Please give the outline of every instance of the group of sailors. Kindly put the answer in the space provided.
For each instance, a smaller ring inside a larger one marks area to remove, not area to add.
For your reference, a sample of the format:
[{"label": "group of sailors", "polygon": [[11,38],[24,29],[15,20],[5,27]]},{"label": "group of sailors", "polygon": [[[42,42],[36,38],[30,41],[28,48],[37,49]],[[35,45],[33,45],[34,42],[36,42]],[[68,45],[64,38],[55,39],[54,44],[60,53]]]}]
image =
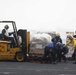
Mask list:
[{"label": "group of sailors", "polygon": [[[44,55],[41,62],[42,62],[42,63],[47,61],[47,58],[51,63],[55,64],[62,61],[62,58],[65,63],[67,59],[65,55],[67,54],[69,50],[68,46],[69,44],[73,44],[72,49],[70,50],[74,50],[74,53],[73,54],[75,58],[76,54],[76,37],[74,36],[69,35],[66,37],[70,40],[65,44],[64,43],[63,45],[62,40],[59,34],[55,34],[57,35],[53,38],[52,37],[52,42],[47,44],[44,49]],[[76,59],[74,63],[75,65],[76,63]]]}]

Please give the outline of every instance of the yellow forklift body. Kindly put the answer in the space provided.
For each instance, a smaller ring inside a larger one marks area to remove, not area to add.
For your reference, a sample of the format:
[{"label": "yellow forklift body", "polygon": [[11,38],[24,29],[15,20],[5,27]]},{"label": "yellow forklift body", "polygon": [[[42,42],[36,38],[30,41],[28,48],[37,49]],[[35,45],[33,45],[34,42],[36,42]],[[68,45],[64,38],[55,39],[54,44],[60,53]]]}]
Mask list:
[{"label": "yellow forklift body", "polygon": [[0,41],[0,60],[14,60],[16,52],[19,52],[20,50],[20,48],[10,48],[10,46],[11,42],[7,41]]}]

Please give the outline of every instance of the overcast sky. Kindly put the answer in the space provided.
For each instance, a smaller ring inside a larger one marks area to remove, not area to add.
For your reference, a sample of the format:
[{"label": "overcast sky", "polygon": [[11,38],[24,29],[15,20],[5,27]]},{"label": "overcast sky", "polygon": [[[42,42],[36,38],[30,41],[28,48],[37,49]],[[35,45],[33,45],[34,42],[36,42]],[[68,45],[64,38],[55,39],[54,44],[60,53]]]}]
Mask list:
[{"label": "overcast sky", "polygon": [[12,20],[16,21],[17,26],[20,30],[21,27],[21,29],[36,30],[45,31],[49,30],[56,31],[60,32],[60,30],[65,30],[69,31],[70,30],[74,30],[75,32],[76,26],[76,0],[0,0],[0,20]]}]

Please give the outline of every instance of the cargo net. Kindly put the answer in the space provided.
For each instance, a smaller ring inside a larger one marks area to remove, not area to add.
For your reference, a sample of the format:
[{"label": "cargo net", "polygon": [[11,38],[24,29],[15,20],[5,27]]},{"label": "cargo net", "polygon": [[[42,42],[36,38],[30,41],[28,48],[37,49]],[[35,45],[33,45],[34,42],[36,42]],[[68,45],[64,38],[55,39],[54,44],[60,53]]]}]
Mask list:
[{"label": "cargo net", "polygon": [[29,50],[30,55],[37,56],[39,57],[40,56],[44,54],[44,48],[47,43],[51,42],[52,36],[48,35],[50,34],[44,33],[39,33],[32,35],[32,37],[30,43],[30,52]]}]

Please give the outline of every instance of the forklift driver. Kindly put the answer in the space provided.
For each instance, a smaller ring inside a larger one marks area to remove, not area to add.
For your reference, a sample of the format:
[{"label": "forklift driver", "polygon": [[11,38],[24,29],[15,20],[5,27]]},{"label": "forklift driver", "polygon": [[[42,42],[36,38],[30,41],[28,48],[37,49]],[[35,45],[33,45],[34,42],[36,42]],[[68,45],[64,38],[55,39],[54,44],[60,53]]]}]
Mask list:
[{"label": "forklift driver", "polygon": [[3,40],[10,41],[11,41],[11,42],[14,46],[14,38],[12,37],[8,37],[14,33],[12,32],[13,33],[8,33],[9,26],[7,25],[5,25],[3,30],[2,31]]}]

